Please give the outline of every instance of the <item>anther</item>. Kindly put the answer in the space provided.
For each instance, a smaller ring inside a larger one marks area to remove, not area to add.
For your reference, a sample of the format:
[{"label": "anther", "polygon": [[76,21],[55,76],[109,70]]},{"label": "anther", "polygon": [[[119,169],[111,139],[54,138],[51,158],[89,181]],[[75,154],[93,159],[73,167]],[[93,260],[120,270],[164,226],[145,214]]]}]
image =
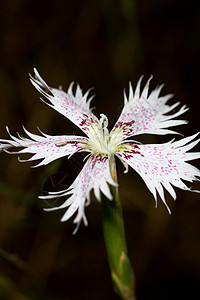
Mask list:
[{"label": "anther", "polygon": [[101,116],[99,123],[99,129],[103,129],[107,128],[108,124],[108,120],[106,116],[104,114],[100,114],[100,118]]}]

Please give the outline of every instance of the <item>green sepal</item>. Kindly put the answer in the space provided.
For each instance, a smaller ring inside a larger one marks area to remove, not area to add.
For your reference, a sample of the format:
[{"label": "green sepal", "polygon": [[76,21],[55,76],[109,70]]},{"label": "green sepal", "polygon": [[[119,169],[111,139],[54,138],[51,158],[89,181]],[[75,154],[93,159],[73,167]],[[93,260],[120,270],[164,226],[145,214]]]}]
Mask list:
[{"label": "green sepal", "polygon": [[129,287],[129,290],[134,290],[134,281],[133,273],[130,262],[127,256],[123,251],[120,258],[118,274],[125,286]]},{"label": "green sepal", "polygon": [[128,286],[124,284],[124,283],[118,276],[115,272],[112,272],[111,275],[112,280],[115,292],[122,298],[120,299],[127,300],[136,300],[135,296],[133,294],[133,290],[131,286]]}]

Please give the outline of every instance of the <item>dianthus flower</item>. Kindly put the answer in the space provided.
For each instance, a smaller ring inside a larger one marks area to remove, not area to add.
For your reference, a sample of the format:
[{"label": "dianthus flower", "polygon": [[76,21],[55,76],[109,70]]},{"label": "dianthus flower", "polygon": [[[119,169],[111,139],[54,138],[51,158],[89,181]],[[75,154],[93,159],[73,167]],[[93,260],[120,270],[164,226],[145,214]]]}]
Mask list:
[{"label": "dianthus flower", "polygon": [[109,185],[117,185],[111,175],[111,170],[115,155],[124,164],[126,173],[130,165],[142,178],[157,202],[157,192],[170,212],[165,200],[164,189],[168,191],[175,200],[176,196],[174,186],[184,190],[190,190],[182,180],[192,182],[199,179],[200,171],[186,162],[200,158],[200,152],[189,152],[199,141],[197,134],[175,141],[173,140],[163,144],[141,144],[129,138],[141,134],[158,134],[163,135],[177,133],[167,128],[188,123],[183,120],[175,120],[175,118],[183,114],[187,109],[184,105],[174,114],[174,110],[180,103],[178,102],[171,106],[166,104],[172,95],[159,96],[162,86],[158,87],[149,94],[150,77],[141,93],[141,86],[142,76],[138,82],[134,92],[130,83],[128,97],[124,93],[124,106],[118,120],[111,131],[108,130],[108,119],[104,114],[100,114],[100,118],[95,117],[90,108],[91,97],[89,97],[89,91],[84,95],[78,84],[74,94],[72,90],[73,82],[70,86],[67,93],[60,89],[51,88],[40,76],[36,69],[34,69],[35,76],[30,79],[35,88],[48,100],[47,104],[69,119],[84,132],[85,136],[66,135],[58,136],[52,136],[42,133],[38,135],[33,134],[23,128],[29,139],[21,136],[16,137],[10,134],[7,127],[11,139],[1,139],[0,149],[8,152],[8,148],[24,148],[11,153],[30,153],[34,155],[28,161],[41,159],[37,166],[45,165],[61,157],[67,156],[69,158],[76,152],[88,152],[86,163],[80,173],[68,189],[57,192],[52,192],[45,196],[40,196],[41,199],[51,199],[59,197],[66,197],[65,202],[58,207],[47,208],[47,210],[67,208],[61,220],[66,221],[76,213],[74,221],[78,226],[82,219],[87,226],[87,220],[85,214],[85,208],[90,202],[90,193],[93,188],[96,199],[101,200],[101,191],[109,200],[113,200]]}]

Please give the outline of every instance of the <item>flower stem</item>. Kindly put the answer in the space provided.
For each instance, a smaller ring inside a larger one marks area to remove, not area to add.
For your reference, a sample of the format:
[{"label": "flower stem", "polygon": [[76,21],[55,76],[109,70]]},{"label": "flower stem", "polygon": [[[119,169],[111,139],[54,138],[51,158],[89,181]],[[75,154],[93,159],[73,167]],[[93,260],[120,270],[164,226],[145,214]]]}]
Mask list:
[{"label": "flower stem", "polygon": [[[110,202],[104,195],[102,198],[102,215],[103,229],[106,248],[108,256],[109,263],[111,271],[111,275],[115,291],[120,295],[121,299],[126,300],[136,300],[135,293],[135,281],[133,273],[129,259],[127,253],[126,239],[125,234],[123,218],[122,214],[122,210],[119,196],[118,187],[110,186],[110,188],[113,198]],[[113,178],[117,183],[117,178],[115,161],[113,160],[111,167],[111,173]]]}]

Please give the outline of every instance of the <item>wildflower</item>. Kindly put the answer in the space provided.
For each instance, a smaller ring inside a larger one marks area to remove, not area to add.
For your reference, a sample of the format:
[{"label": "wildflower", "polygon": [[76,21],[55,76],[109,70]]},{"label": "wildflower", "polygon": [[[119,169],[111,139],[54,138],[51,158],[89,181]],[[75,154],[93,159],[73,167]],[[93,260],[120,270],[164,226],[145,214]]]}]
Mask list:
[{"label": "wildflower", "polygon": [[124,106],[120,116],[113,129],[109,132],[107,117],[102,113],[98,119],[93,113],[90,108],[91,97],[87,93],[83,94],[78,84],[74,94],[72,90],[73,82],[66,93],[62,90],[49,87],[34,68],[35,77],[31,76],[30,80],[37,90],[48,100],[47,104],[65,116],[81,129],[86,136],[65,135],[59,136],[52,136],[42,133],[38,135],[33,134],[23,128],[29,138],[25,138],[19,135],[15,138],[8,130],[11,140],[1,139],[0,149],[7,151],[10,147],[24,148],[13,153],[30,153],[34,155],[27,161],[42,160],[36,166],[45,165],[63,156],[71,157],[75,152],[88,152],[87,160],[82,170],[70,187],[58,192],[52,192],[45,196],[40,196],[41,199],[52,199],[56,197],[66,197],[66,201],[60,206],[46,209],[51,210],[63,208],[68,208],[60,221],[66,221],[77,212],[74,222],[78,226],[82,219],[87,226],[87,220],[85,214],[85,208],[90,202],[90,193],[93,188],[97,200],[101,200],[101,191],[109,200],[113,199],[108,185],[117,185],[111,175],[111,170],[114,160],[114,155],[119,158],[124,165],[126,173],[130,165],[142,178],[157,202],[157,192],[170,212],[165,200],[164,189],[168,191],[175,200],[176,198],[174,186],[184,190],[190,190],[182,180],[193,182],[200,174],[199,170],[186,162],[200,157],[200,152],[189,152],[199,141],[196,134],[179,140],[161,144],[152,144],[144,145],[130,139],[133,136],[141,134],[158,134],[162,135],[176,133],[168,128],[188,123],[183,120],[175,120],[175,118],[183,114],[187,109],[184,105],[176,113],[172,112],[180,103],[178,102],[171,106],[166,104],[173,95],[159,96],[162,86],[158,87],[148,95],[150,77],[141,93],[142,76],[138,82],[134,93],[131,83],[129,89],[129,98],[124,93]]}]

